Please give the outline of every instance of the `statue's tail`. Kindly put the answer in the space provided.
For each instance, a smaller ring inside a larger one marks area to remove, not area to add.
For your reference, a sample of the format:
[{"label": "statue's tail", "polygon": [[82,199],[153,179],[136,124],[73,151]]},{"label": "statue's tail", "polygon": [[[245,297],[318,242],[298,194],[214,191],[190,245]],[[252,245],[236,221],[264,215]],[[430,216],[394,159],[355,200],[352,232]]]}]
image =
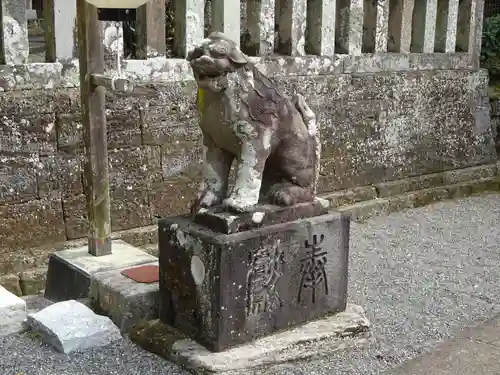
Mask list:
[{"label": "statue's tail", "polygon": [[312,187],[312,191],[315,196],[317,192],[317,186],[319,178],[320,166],[321,149],[320,134],[319,128],[317,124],[316,116],[310,108],[306,102],[304,97],[300,94],[293,95],[293,102],[295,106],[301,115],[306,126],[307,126],[308,132],[313,141],[315,155],[313,168],[314,170],[314,179]]}]

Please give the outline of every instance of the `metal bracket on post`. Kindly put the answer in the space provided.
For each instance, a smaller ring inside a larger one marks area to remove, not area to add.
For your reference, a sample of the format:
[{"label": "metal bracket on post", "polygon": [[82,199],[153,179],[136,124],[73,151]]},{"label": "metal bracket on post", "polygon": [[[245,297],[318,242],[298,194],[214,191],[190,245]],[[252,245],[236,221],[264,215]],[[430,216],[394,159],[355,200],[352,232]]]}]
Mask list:
[{"label": "metal bracket on post", "polygon": [[131,81],[122,76],[119,55],[117,55],[117,75],[113,77],[108,77],[104,75],[105,68],[103,42],[99,20],[107,12],[102,8],[111,9],[111,13],[118,14],[127,14],[126,9],[134,9],[146,3],[150,0],[77,0],[77,7],[80,83],[80,87],[84,132],[85,165],[84,166],[85,184],[88,218],[88,245],[89,253],[95,256],[108,255],[112,253],[111,240],[110,197],[107,144],[105,97],[106,88],[129,93],[135,88]]}]

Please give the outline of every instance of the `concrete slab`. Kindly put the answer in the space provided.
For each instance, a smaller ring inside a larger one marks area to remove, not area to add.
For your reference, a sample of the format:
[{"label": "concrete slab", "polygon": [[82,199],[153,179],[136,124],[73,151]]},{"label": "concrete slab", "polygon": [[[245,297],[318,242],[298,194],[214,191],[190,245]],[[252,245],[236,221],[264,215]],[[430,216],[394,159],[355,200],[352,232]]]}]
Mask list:
[{"label": "concrete slab", "polygon": [[26,328],[24,322],[27,316],[26,302],[21,298],[17,296],[0,286],[0,337],[24,331]]},{"label": "concrete slab", "polygon": [[408,362],[401,366],[386,373],[386,375],[427,375],[431,374],[442,375],[496,375],[500,374],[500,348],[492,345],[464,337],[463,337],[446,342],[439,346],[431,353]]},{"label": "concrete slab", "polygon": [[323,319],[311,322],[299,327],[262,338],[250,343],[215,353],[210,351],[195,341],[185,338],[180,332],[157,320],[148,322],[136,327],[130,334],[132,340],[144,348],[178,364],[197,375],[205,374],[234,375],[261,375],[268,366],[287,362],[329,355],[335,351],[364,346],[371,342],[370,324],[362,308],[355,305],[349,305],[345,311]]},{"label": "concrete slab", "polygon": [[70,300],[53,304],[36,313],[28,315],[27,323],[32,330],[40,334],[44,342],[51,345],[59,352],[66,353],[89,348],[104,346],[122,338],[118,329],[109,318],[96,314],[90,309],[83,304],[74,300]]},{"label": "concrete slab", "polygon": [[96,273],[148,263],[155,262],[157,258],[121,240],[116,240],[112,242],[112,254],[100,257],[96,257],[89,254],[87,246],[77,248],[64,250],[53,253],[50,257],[45,292],[45,297],[50,300],[55,301],[61,301],[75,299],[87,298],[89,294],[90,282],[90,276]]},{"label": "concrete slab", "polygon": [[[159,294],[159,282],[147,283],[139,283],[121,274],[123,270],[131,268],[129,267],[114,270],[94,273],[91,277],[90,290],[90,296],[92,308],[98,312],[109,316],[112,320],[119,328],[122,333],[127,332],[137,323],[142,320],[156,319],[158,316]],[[157,266],[159,261],[146,264]]]},{"label": "concrete slab", "polygon": [[496,375],[500,374],[500,334],[500,314],[490,320],[478,324],[472,327],[465,328],[458,336],[439,345],[430,352],[412,360],[390,371],[387,375],[421,375],[425,374],[454,375]]},{"label": "concrete slab", "polygon": [[500,314],[492,319],[485,322],[474,327],[470,327],[464,330],[461,335],[462,337],[469,338],[496,346],[500,347]]}]

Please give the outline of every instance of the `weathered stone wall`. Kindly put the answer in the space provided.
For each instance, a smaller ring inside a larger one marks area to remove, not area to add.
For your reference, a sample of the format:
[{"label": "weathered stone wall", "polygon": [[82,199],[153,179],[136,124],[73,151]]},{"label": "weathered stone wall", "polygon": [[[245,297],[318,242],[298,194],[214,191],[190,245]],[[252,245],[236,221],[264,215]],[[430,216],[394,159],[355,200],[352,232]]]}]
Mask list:
[{"label": "weathered stone wall", "polygon": [[[288,92],[302,92],[318,115],[321,126],[323,149],[320,190],[322,194],[360,186],[373,186],[389,181],[496,162],[495,146],[490,123],[486,71],[467,71],[467,55],[459,55],[452,61],[446,56],[401,56],[396,54],[392,57],[347,57],[343,60],[315,59],[303,73],[296,67],[305,65],[297,59],[264,66],[268,74],[280,74],[280,81]],[[39,72],[34,65],[28,70],[4,71],[0,84],[4,91],[0,95],[0,279],[13,277],[15,286],[24,283],[23,292],[37,290],[25,286],[38,276],[43,281],[44,265],[51,249],[39,246],[84,237],[86,233],[86,215],[82,173],[82,126],[80,122],[79,89],[74,87],[74,75],[62,70]],[[187,212],[198,181],[202,151],[194,104],[196,84],[189,80],[180,82],[172,80],[158,87],[160,93],[151,98],[108,95],[107,109],[112,207],[112,229],[116,231],[154,224],[156,216]]]}]

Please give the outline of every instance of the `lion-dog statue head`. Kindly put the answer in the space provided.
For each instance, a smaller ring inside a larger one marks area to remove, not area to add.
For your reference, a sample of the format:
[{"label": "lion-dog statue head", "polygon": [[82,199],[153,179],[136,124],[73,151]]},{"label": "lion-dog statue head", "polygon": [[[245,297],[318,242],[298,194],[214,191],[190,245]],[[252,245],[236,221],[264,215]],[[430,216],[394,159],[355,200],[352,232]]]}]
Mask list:
[{"label": "lion-dog statue head", "polygon": [[189,53],[187,58],[193,70],[194,76],[200,88],[216,92],[224,90],[228,87],[228,74],[233,73],[239,68],[245,65],[249,62],[247,56],[244,55],[233,41],[229,39],[223,34],[219,32],[212,32],[202,43]]}]

